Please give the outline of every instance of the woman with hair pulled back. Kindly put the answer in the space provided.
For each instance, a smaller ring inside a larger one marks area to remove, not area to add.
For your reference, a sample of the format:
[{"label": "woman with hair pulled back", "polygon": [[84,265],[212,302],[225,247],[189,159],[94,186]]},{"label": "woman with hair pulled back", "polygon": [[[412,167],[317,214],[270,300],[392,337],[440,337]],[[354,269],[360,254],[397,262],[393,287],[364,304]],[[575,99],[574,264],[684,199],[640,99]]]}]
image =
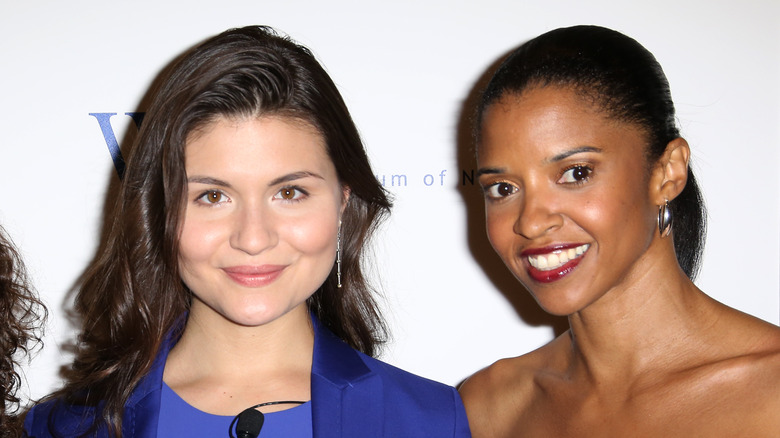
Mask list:
[{"label": "woman with hair pulled back", "polygon": [[226,31],[194,47],[176,62],[154,97],[128,161],[104,251],[87,274],[76,299],[76,310],[84,320],[76,356],[66,386],[28,414],[24,425],[29,436],[229,437],[469,437],[464,407],[455,389],[410,374],[372,358],[385,334],[382,319],[363,271],[364,249],[379,220],[389,212],[390,202],[372,172],[358,132],[334,83],[308,50],[266,27],[253,26]]},{"label": "woman with hair pulled back", "polygon": [[479,182],[485,193],[487,232],[491,244],[514,275],[548,313],[568,316],[570,329],[540,349],[515,358],[504,359],[475,374],[462,385],[461,390],[474,437],[692,437],[776,437],[780,431],[780,328],[714,301],[693,285],[704,243],[705,213],[703,201],[689,164],[690,148],[677,129],[670,89],[662,69],[651,53],[632,39],[616,31],[594,26],[578,26],[550,31],[522,45],[505,60],[486,87],[478,111],[476,133]]}]

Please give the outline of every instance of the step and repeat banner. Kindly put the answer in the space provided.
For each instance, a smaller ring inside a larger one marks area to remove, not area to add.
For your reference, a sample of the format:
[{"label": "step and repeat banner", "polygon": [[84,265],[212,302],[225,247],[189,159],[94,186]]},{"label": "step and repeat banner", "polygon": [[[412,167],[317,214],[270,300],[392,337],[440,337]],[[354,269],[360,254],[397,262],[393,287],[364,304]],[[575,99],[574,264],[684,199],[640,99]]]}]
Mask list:
[{"label": "step and repeat banner", "polygon": [[547,316],[505,269],[486,241],[481,196],[475,182],[469,128],[472,103],[489,72],[503,56],[526,40],[553,28],[578,24],[600,24],[631,35],[656,55],[669,77],[682,131],[693,148],[693,160],[709,209],[709,230],[703,267],[697,285],[716,299],[775,324],[780,320],[780,152],[780,4],[774,1],[714,2],[708,0],[627,2],[616,0],[554,1],[278,1],[156,1],[114,2],[75,1],[3,2],[0,8],[0,187],[3,191],[0,221],[21,249],[32,278],[50,312],[44,347],[25,369],[29,397],[39,398],[60,385],[59,370],[72,359],[66,346],[76,334],[67,314],[74,287],[97,248],[111,185],[117,182],[110,149],[132,140],[144,108],[141,100],[160,71],[188,47],[227,28],[256,24],[272,25],[312,49],[339,87],[360,130],[378,179],[396,199],[392,216],[376,236],[372,277],[383,293],[382,304],[393,335],[382,356],[389,363],[452,385],[499,358],[525,353],[545,343],[564,328],[567,321]]}]

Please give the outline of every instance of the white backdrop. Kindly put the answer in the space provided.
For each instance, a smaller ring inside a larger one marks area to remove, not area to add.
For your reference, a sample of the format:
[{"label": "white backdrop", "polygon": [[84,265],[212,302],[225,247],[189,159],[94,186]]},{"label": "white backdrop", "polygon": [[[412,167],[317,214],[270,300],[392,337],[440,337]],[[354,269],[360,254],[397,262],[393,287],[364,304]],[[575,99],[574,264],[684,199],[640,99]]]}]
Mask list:
[{"label": "white backdrop", "polygon": [[135,128],[126,112],[143,111],[139,101],[160,69],[189,46],[229,27],[266,23],[284,31],[312,49],[338,84],[362,133],[376,172],[396,198],[393,216],[378,236],[376,274],[381,284],[393,336],[383,359],[416,373],[452,384],[499,358],[524,353],[548,341],[562,321],[547,318],[493,256],[484,235],[479,194],[461,175],[472,168],[463,112],[486,70],[511,49],[548,29],[576,24],[600,24],[625,32],[656,53],[670,80],[683,133],[692,145],[694,161],[710,210],[710,229],[700,287],[723,302],[776,324],[780,318],[780,176],[780,3],[773,0],[733,2],[707,0],[628,2],[617,0],[556,1],[398,1],[385,3],[358,1],[84,1],[0,2],[0,186],[6,194],[0,206],[0,220],[21,248],[36,285],[51,310],[45,346],[27,369],[31,397],[40,397],[59,385],[59,368],[71,358],[60,346],[75,335],[64,316],[65,297],[95,252],[108,185],[116,177],[103,135],[92,113],[119,113],[111,119],[118,139]]}]

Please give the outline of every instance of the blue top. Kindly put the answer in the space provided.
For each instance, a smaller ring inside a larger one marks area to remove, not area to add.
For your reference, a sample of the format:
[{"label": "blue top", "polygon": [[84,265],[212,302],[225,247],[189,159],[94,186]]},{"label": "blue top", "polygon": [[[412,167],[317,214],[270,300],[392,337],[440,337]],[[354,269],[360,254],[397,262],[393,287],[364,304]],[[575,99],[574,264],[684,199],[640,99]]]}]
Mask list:
[{"label": "blue top", "polygon": [[[229,416],[214,415],[199,410],[189,404],[163,382],[160,407],[160,413],[157,432],[157,437],[174,437],[179,436],[194,437],[229,437],[228,428],[235,417]],[[286,410],[264,414],[265,418],[259,437],[268,438],[280,437],[291,438],[312,438],[312,428],[311,402],[307,402]]]},{"label": "blue top", "polygon": [[[312,325],[315,333],[311,381],[311,409],[313,438],[470,438],[465,411],[461,399],[454,388],[416,376],[352,349],[323,325],[316,317],[312,316]],[[122,425],[122,438],[151,438],[157,435],[160,412],[163,371],[168,352],[178,339],[170,337],[163,345],[148,374],[136,385],[125,406]],[[24,430],[29,438],[42,438],[59,436],[76,437],[89,431],[96,417],[95,407],[70,404],[61,399],[53,399],[33,407],[25,417]],[[89,437],[108,438],[108,433],[103,425],[89,433]]]}]

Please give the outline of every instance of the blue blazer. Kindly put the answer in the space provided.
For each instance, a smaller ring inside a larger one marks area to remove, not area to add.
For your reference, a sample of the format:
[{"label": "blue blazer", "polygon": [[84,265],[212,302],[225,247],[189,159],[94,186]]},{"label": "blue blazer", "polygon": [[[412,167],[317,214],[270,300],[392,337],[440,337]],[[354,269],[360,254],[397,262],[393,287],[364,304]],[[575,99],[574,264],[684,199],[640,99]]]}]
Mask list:
[{"label": "blue blazer", "polygon": [[[354,350],[312,317],[315,336],[311,382],[313,438],[370,438],[377,437],[410,438],[414,437],[429,438],[441,437],[468,438],[470,434],[462,401],[454,388],[411,374]],[[155,437],[157,432],[164,366],[170,349],[176,342],[170,341],[159,354],[148,375],[141,380],[126,403],[122,427],[123,438]],[[92,423],[93,408],[67,405],[57,400],[50,400],[32,408],[25,418],[24,429],[29,438],[39,438],[57,436],[74,437],[86,430]],[[108,437],[105,427],[92,436]],[[57,435],[51,434],[50,425],[57,431]]]}]

